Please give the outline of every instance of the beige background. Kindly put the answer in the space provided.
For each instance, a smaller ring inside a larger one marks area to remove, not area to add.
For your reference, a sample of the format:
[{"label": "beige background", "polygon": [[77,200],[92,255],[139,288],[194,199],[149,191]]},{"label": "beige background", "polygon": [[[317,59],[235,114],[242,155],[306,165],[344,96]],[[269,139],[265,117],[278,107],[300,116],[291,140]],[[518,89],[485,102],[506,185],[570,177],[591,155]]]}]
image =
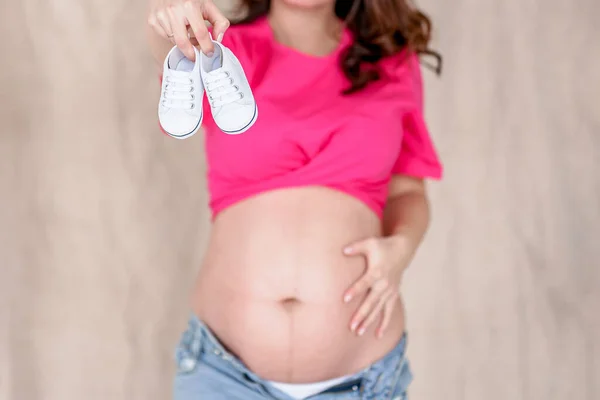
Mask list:
[{"label": "beige background", "polygon": [[[0,11],[0,163],[0,400],[149,400],[169,398],[172,348],[187,315],[187,294],[205,245],[208,230],[202,134],[183,142],[159,134],[154,111],[159,87],[144,40],[145,1],[1,0]],[[412,389],[413,400],[600,400],[600,81],[600,3],[596,0],[470,0],[420,1],[437,23],[436,45],[447,58],[442,80],[426,72],[428,119],[447,169],[445,181],[431,186],[434,209],[433,227],[404,284],[409,309],[410,351],[417,379]]]}]

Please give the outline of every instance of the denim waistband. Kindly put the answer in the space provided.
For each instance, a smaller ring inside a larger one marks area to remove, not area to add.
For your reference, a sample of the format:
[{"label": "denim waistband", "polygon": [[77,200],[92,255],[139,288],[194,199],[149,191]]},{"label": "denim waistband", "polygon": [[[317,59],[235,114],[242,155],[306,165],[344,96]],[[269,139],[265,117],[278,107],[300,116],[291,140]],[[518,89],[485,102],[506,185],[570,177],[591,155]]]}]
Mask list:
[{"label": "denim waistband", "polygon": [[188,343],[194,359],[199,360],[205,355],[218,357],[246,377],[256,381],[262,380],[247,367],[236,357],[230,353],[216,337],[207,325],[196,316],[192,315],[189,320],[188,325],[188,329],[184,335],[184,340]]},{"label": "denim waistband", "polygon": [[[250,381],[261,388],[261,391],[273,393],[279,391],[255,374],[236,357],[229,352],[217,338],[206,324],[194,315],[189,319],[188,328],[182,338],[183,346],[178,346],[178,352],[184,351],[186,355],[178,354],[178,358],[186,360],[180,367],[194,369],[197,363],[204,359],[216,367],[222,366],[229,371],[233,370],[246,381]],[[407,337],[405,333],[396,346],[382,358],[361,371],[349,376],[346,381],[327,390],[324,394],[348,391],[379,393],[383,391],[385,386],[389,386],[392,381],[400,379],[400,374],[406,362],[405,353]],[[274,398],[282,398],[280,393]]]}]

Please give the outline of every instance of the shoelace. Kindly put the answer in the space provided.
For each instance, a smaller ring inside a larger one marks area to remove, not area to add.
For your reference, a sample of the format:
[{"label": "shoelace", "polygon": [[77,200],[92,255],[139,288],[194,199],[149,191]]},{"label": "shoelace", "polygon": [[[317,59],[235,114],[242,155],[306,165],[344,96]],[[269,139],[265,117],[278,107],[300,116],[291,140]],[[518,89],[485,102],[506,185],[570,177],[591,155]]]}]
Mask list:
[{"label": "shoelace", "polygon": [[221,70],[216,70],[208,73],[205,79],[205,87],[210,104],[214,108],[235,102],[243,98],[243,94],[235,83],[228,72]]},{"label": "shoelace", "polygon": [[192,78],[172,76],[166,76],[165,79],[166,84],[165,86],[163,98],[163,105],[168,108],[187,109],[192,109],[195,107],[194,102],[195,99],[193,82]]}]

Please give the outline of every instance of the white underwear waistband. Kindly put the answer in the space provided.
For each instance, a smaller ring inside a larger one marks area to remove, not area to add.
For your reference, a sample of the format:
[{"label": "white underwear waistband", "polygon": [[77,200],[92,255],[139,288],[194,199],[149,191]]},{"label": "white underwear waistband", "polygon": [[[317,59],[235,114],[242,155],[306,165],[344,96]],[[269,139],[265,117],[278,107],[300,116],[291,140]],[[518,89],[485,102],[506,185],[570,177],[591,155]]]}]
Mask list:
[{"label": "white underwear waistband", "polygon": [[268,381],[269,384],[297,400],[302,400],[306,398],[322,392],[347,380],[351,376],[343,376],[345,377],[336,378],[320,382],[303,384],[296,384],[284,383]]}]

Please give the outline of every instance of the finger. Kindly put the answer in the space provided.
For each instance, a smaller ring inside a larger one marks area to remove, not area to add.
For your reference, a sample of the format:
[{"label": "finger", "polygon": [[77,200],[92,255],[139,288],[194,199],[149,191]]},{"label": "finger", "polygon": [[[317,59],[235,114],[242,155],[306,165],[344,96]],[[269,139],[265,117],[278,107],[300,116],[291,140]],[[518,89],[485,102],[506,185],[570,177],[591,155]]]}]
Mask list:
[{"label": "finger", "polygon": [[371,290],[362,303],[359,308],[354,315],[351,321],[350,328],[351,331],[355,332],[358,327],[365,319],[370,313],[372,309],[376,306],[382,296],[383,291],[375,290]]},{"label": "finger", "polygon": [[168,40],[175,44],[175,42],[173,38],[172,28],[170,23],[169,18],[165,12],[161,11],[160,11],[156,13],[156,20],[157,22],[164,32],[164,36]]},{"label": "finger", "polygon": [[147,22],[154,32],[163,38],[167,40],[169,40],[167,33],[164,28],[160,23],[155,14],[151,14],[148,18]]},{"label": "finger", "polygon": [[374,269],[369,270],[347,290],[344,294],[344,302],[347,303],[356,297],[370,289],[380,293],[387,289],[388,285],[387,279],[382,279],[379,269],[372,268]]},{"label": "finger", "polygon": [[362,255],[367,255],[372,249],[375,241],[371,238],[356,242],[345,247],[343,251],[345,255],[351,256]]},{"label": "finger", "polygon": [[366,331],[375,321],[381,314],[382,311],[387,303],[387,301],[391,295],[391,291],[386,291],[379,299],[359,326],[357,330],[357,335],[362,336]]},{"label": "finger", "polygon": [[223,15],[215,4],[211,1],[205,3],[203,10],[203,17],[210,22],[213,27],[213,34],[217,41],[221,43],[223,36],[230,25],[229,20]]},{"label": "finger", "polygon": [[202,14],[201,8],[195,4],[197,3],[187,2],[185,8],[185,16],[203,53],[210,56],[214,53],[214,45],[211,39]]},{"label": "finger", "polygon": [[169,8],[168,13],[170,25],[173,30],[172,32],[175,43],[187,58],[193,61],[195,60],[195,53],[194,48],[189,39],[187,33],[187,21],[185,16],[181,10],[181,8]]},{"label": "finger", "polygon": [[396,293],[392,292],[388,299],[385,302],[383,309],[383,313],[382,320],[378,328],[377,333],[377,338],[381,338],[388,327],[392,317],[392,313],[393,309],[396,304],[396,297],[397,297]]},{"label": "finger", "polygon": [[188,27],[188,35],[189,39],[193,46],[197,47],[199,44],[196,38],[195,39],[195,35],[190,27],[189,29]]},{"label": "finger", "polygon": [[368,273],[363,274],[350,288],[345,291],[343,299],[345,303],[349,303],[352,299],[360,295],[370,289],[375,282],[373,275]]}]

